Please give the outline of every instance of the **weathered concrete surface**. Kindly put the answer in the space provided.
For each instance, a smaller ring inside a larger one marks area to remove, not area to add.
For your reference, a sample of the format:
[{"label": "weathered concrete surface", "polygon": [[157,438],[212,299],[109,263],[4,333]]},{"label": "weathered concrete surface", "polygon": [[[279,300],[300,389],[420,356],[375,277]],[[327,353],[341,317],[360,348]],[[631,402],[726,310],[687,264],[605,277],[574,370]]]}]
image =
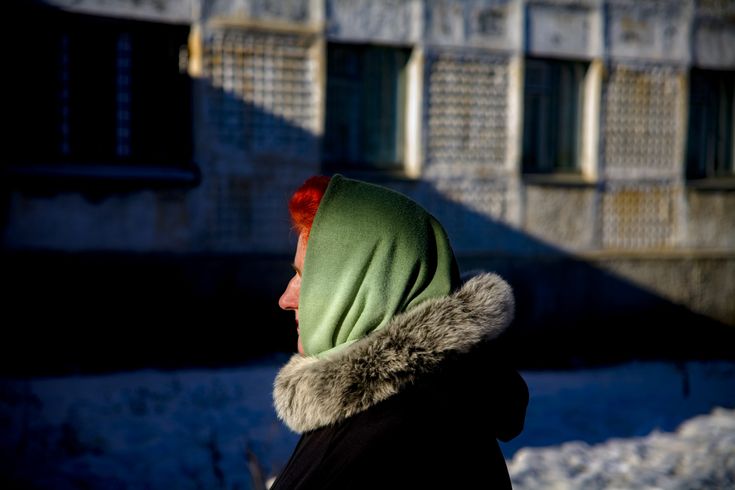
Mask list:
[{"label": "weathered concrete surface", "polygon": [[472,0],[461,2],[442,0],[427,0],[424,4],[424,40],[427,44],[439,46],[475,47],[491,49],[495,51],[518,53],[522,48],[523,38],[522,17],[522,3],[511,0]]},{"label": "weathered concrete surface", "polygon": [[529,2],[527,9],[527,38],[526,47],[528,53],[537,56],[549,56],[566,57],[580,59],[589,59],[602,55],[601,22],[600,2],[591,2],[585,6],[584,2],[566,5],[548,2]]},{"label": "weathered concrete surface", "polygon": [[194,19],[198,6],[202,0],[40,0],[34,0],[38,3],[43,3],[66,10],[74,12],[105,16],[119,17],[151,21],[190,24]]},{"label": "weathered concrete surface", "polygon": [[705,2],[696,2],[695,16],[692,22],[692,63],[699,67],[715,69],[735,69],[735,3],[725,0],[710,0]]},{"label": "weathered concrete surface", "polygon": [[665,299],[676,305],[685,305],[687,309],[730,325],[735,326],[735,287],[735,258],[732,253],[719,253],[703,254],[693,251],[688,254],[683,252],[667,255],[663,253],[654,256],[636,255],[603,258],[590,262],[602,270],[612,272],[623,283],[649,291],[659,298]]},{"label": "weathered concrete surface", "polygon": [[731,250],[735,249],[735,189],[727,190],[713,190],[689,189],[686,194],[687,204],[687,242],[690,247],[707,249],[708,248]]},{"label": "weathered concrete surface", "polygon": [[42,198],[16,193],[10,196],[9,220],[5,232],[5,246],[12,248],[23,248],[28,242],[41,249],[64,249],[70,251],[99,250],[113,250],[142,251],[160,250],[185,251],[191,246],[192,231],[193,197],[190,193],[176,191],[163,193],[147,190],[108,197],[98,202],[94,202],[77,193],[63,193]]},{"label": "weathered concrete surface", "polygon": [[598,247],[596,229],[599,201],[599,196],[594,188],[573,188],[526,185],[524,191],[524,231],[550,244],[570,252],[577,250],[590,250]]},{"label": "weathered concrete surface", "polygon": [[200,19],[205,22],[212,18],[218,18],[245,19],[261,21],[275,21],[295,23],[317,23],[321,21],[323,12],[323,0],[199,0],[200,6]]},{"label": "weathered concrete surface", "polygon": [[329,40],[389,43],[398,43],[405,44],[419,42],[421,34],[421,22],[422,2],[418,0],[325,0],[326,16],[326,35]]},{"label": "weathered concrete surface", "polygon": [[662,0],[650,2],[638,2],[631,0],[621,0],[607,4],[607,16],[606,51],[614,60],[644,60],[661,62],[688,63],[690,56],[689,51],[690,33],[689,24],[692,13],[692,3],[675,0]]}]

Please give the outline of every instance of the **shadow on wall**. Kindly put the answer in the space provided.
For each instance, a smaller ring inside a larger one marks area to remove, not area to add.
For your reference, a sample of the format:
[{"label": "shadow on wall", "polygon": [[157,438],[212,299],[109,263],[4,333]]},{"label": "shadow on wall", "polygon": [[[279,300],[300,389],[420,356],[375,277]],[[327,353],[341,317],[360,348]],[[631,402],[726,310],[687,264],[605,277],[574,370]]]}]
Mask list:
[{"label": "shadow on wall", "polygon": [[[276,351],[295,351],[296,335],[292,315],[277,308],[277,301],[290,276],[291,253],[153,253],[97,251],[100,243],[131,242],[123,205],[119,205],[119,222],[93,220],[94,211],[110,205],[105,197],[121,194],[134,201],[138,190],[154,185],[149,181],[81,176],[54,177],[8,172],[17,162],[5,162],[3,184],[3,244],[0,258],[5,304],[5,332],[0,373],[27,375],[79,373],[136,369],[145,367],[170,368],[232,365]],[[380,182],[414,197],[442,221],[458,251],[461,270],[493,270],[508,280],[516,294],[516,317],[512,329],[501,339],[514,364],[521,368],[571,367],[649,358],[731,357],[735,328],[693,312],[627,280],[452,201],[428,183],[384,180]],[[200,115],[219,153],[245,158],[252,169],[251,193],[263,186],[258,176],[265,166],[271,176],[281,164],[307,178],[309,165],[293,170],[292,161],[318,161],[321,141],[308,131],[219,89],[210,87]],[[195,240],[242,244],[244,249],[260,230],[250,214],[262,204],[226,185],[206,207],[203,235],[196,235]],[[53,198],[68,192],[86,195],[91,205],[83,209],[54,206]],[[61,244],[73,242],[76,250],[88,245],[89,252],[57,251],[43,243]],[[39,201],[35,215],[9,203]],[[209,184],[208,161],[203,161],[200,188]],[[86,234],[70,236],[69,221]],[[462,256],[461,250],[480,250],[484,253]],[[282,219],[288,219],[284,194]],[[705,294],[722,294],[713,288]]]},{"label": "shadow on wall", "polygon": [[[480,253],[457,254],[461,271],[486,270],[495,271],[510,283],[515,293],[516,309],[514,323],[501,340],[508,344],[508,351],[522,368],[577,367],[612,363],[636,359],[733,358],[728,346],[735,338],[735,327],[693,311],[606,269],[610,267],[651,267],[650,280],[679,280],[697,266],[697,259],[649,259],[614,257],[594,262],[585,260],[451,201],[431,187],[422,197],[422,203],[443,222],[456,250],[487,250]],[[706,295],[723,295],[714,284],[727,285],[727,270],[717,263]],[[727,259],[710,259],[721,260],[727,267]]]},{"label": "shadow on wall", "polygon": [[[196,185],[140,177],[134,172],[101,175],[59,162],[52,174],[26,162],[11,161],[3,164],[0,182],[1,214],[0,270],[5,302],[6,335],[0,351],[0,374],[29,376],[118,371],[150,367],[168,369],[201,366],[235,365],[279,351],[295,350],[297,337],[292,313],[279,310],[277,300],[292,274],[291,257],[281,252],[142,252],[135,250],[116,250],[108,244],[136,244],[136,248],[161,246],[147,241],[152,235],[167,243],[162,231],[139,227],[139,223],[156,222],[158,210],[129,205],[140,198],[141,191],[188,193],[201,192],[217,178],[216,188],[205,191],[210,200],[201,202],[200,217],[201,229],[188,230],[190,248],[248,248],[256,235],[265,232],[253,223],[268,223],[268,219],[281,219],[288,230],[287,200],[292,189],[280,183],[275,190],[259,180],[260,166],[291,165],[318,151],[320,141],[313,134],[217,88],[206,85],[207,102],[201,110],[215,141],[206,142],[214,153],[236,155],[230,158],[253,167],[245,187],[242,176],[217,175],[203,163]],[[71,193],[84,197],[84,204],[59,205],[55,200]],[[268,213],[279,192],[283,192],[279,211],[254,218],[252,212]],[[270,201],[258,203],[248,192],[269,196]],[[306,169],[295,172],[307,179]],[[100,219],[103,214],[119,220]],[[159,223],[163,229],[177,229]]]},{"label": "shadow on wall", "polygon": [[[49,131],[46,139],[54,142],[59,106],[37,102],[59,99],[52,75],[13,81],[21,102],[9,104],[10,119],[20,122],[9,129],[10,157],[0,162],[0,262],[6,332],[0,352],[0,373],[26,375],[85,373],[153,367],[171,369],[183,367],[236,364],[276,351],[294,349],[297,340],[292,315],[277,309],[278,296],[290,277],[289,258],[282,251],[258,253],[197,253],[139,252],[178,241],[165,233],[186,235],[185,250],[251,249],[263,225],[279,219],[278,228],[288,229],[287,185],[276,182],[275,190],[262,175],[308,177],[306,161],[317,162],[320,141],[314,134],[202,80],[194,81],[189,125],[197,128],[194,155],[200,156],[190,180],[182,181],[175,165],[191,169],[189,160],[177,162],[178,153],[191,137],[191,128],[163,159],[170,164],[166,172],[152,172],[151,162],[137,156],[135,125],[131,129],[131,159],[117,160],[113,138],[71,138],[71,155],[112,157],[78,161],[54,152],[55,145],[40,145],[42,128]],[[13,3],[12,18],[53,27],[11,53],[21,66],[38,65],[36,55],[58,52],[61,35],[67,35],[70,44],[91,39],[102,31],[124,32],[128,21],[73,14],[47,5]],[[111,60],[94,59],[96,64],[71,73],[85,91],[70,89],[78,103],[77,130],[104,134],[105,120],[91,121],[82,117],[104,105],[113,119],[110,128],[114,130],[115,93],[94,83],[103,79],[96,65],[115,66],[115,50],[110,51]],[[157,100],[140,101],[137,87],[162,84],[136,69],[136,33],[153,31],[156,25],[133,21],[130,73],[132,92],[131,120],[141,120],[154,110],[158,122],[163,108]],[[245,175],[228,175],[217,163],[249,168]],[[154,206],[143,205],[142,191],[154,192]],[[176,207],[175,224],[165,222],[169,208]],[[65,32],[78,24],[88,30]],[[258,195],[270,196],[268,202],[258,202]],[[81,67],[71,58],[71,71]],[[188,199],[201,192],[206,199]],[[275,200],[284,204],[273,212]],[[105,43],[115,37],[105,32]]]},{"label": "shadow on wall", "polygon": [[[278,297],[290,277],[291,254],[183,254],[103,252],[60,252],[14,248],[1,251],[5,300],[6,335],[2,371],[29,374],[102,371],[146,367],[175,368],[187,366],[236,364],[274,350],[291,351],[296,341],[292,315],[277,308]],[[515,365],[526,368],[572,367],[636,359],[730,357],[734,328],[693,312],[609,272],[447,200],[425,183],[416,183],[422,204],[470,225],[471,232],[458,237],[454,220],[442,219],[453,242],[472,246],[475,237],[491,237],[505,249],[479,256],[459,257],[461,270],[491,269],[511,283],[517,300],[514,324],[502,340]],[[706,294],[721,294],[716,289]]]}]

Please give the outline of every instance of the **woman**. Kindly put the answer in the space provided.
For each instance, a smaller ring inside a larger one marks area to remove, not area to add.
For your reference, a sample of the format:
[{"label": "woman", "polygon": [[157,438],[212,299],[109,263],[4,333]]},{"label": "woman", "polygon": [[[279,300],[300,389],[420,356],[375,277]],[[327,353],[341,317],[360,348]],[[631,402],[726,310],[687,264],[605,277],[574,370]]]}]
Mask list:
[{"label": "woman", "polygon": [[295,274],[278,302],[281,308],[295,312],[299,335],[298,352],[280,371],[275,381],[274,402],[279,417],[302,437],[272,489],[492,488],[510,488],[510,479],[496,439],[509,440],[521,432],[529,393],[522,377],[499,362],[493,341],[513,320],[514,302],[510,286],[494,273],[481,274],[460,285],[457,265],[445,231],[438,222],[417,203],[395,191],[335,174],[332,178],[312,177],[292,197],[289,207],[299,238],[294,263]]}]

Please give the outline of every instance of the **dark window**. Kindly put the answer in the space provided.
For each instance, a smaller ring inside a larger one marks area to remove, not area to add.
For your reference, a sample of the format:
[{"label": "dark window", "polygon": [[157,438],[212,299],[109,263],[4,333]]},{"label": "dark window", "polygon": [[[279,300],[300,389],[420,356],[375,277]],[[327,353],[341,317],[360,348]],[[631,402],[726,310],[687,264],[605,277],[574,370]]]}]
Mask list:
[{"label": "dark window", "polygon": [[531,173],[566,172],[578,172],[581,141],[581,124],[583,104],[583,85],[587,64],[579,62],[539,59],[526,59],[525,66],[523,134],[523,171]]},{"label": "dark window", "polygon": [[191,84],[184,64],[189,27],[76,14],[36,6],[21,10],[19,18],[32,26],[13,52],[14,68],[10,83],[12,89],[9,104],[13,136],[9,143],[10,163],[17,166],[38,164],[57,166],[68,164],[91,166],[113,165],[133,166],[182,167],[191,165]]},{"label": "dark window", "polygon": [[735,78],[735,72],[711,71],[694,69],[690,74],[689,114],[687,154],[687,178],[703,178],[733,175],[733,119],[734,107],[733,90]]},{"label": "dark window", "polygon": [[329,43],[327,49],[327,79],[326,112],[324,143],[324,160],[327,167],[364,169],[401,167],[403,160],[406,94],[406,66],[410,53],[409,49]]}]

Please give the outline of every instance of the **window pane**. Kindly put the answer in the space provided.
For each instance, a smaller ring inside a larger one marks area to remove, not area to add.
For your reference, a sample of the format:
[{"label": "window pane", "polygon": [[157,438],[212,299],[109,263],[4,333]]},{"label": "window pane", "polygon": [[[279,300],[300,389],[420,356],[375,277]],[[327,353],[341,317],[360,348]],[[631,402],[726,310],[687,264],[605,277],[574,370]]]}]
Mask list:
[{"label": "window pane", "polygon": [[391,167],[402,164],[405,103],[405,69],[409,54],[408,50],[403,49],[369,46],[329,44],[327,56],[327,109],[325,127],[324,154],[326,163],[336,166],[363,168]]},{"label": "window pane", "polygon": [[75,18],[75,27],[67,33],[69,40],[69,97],[68,101],[70,134],[70,149],[69,158],[78,163],[106,163],[113,159],[116,154],[116,121],[115,117],[116,105],[116,50],[117,36],[109,27]]},{"label": "window pane", "polygon": [[524,143],[523,147],[524,167],[538,171],[551,170],[551,142],[549,137],[552,120],[552,114],[550,105],[552,101],[552,77],[550,65],[538,60],[528,60],[526,64],[526,78],[524,96]]},{"label": "window pane", "polygon": [[62,34],[57,25],[37,7],[28,5],[21,9],[22,18],[33,19],[34,31],[32,35],[24,36],[21,42],[7,49],[8,61],[6,78],[9,96],[4,100],[9,115],[8,160],[13,163],[21,163],[36,159],[45,160],[58,157],[61,151],[62,141],[62,108],[61,97],[62,77],[66,72],[64,63],[68,63],[68,54],[63,53],[61,44]]},{"label": "window pane", "polygon": [[189,27],[71,13],[30,5],[20,11],[22,19],[31,19],[39,30],[13,54],[11,63],[18,74],[10,83],[13,96],[9,104],[10,117],[16,121],[10,151],[12,164],[44,164],[65,163],[80,164],[189,165],[191,158],[191,118],[190,81],[187,74],[179,71],[179,49],[187,43]]},{"label": "window pane", "polygon": [[192,152],[191,121],[191,87],[188,73],[179,71],[179,50],[187,43],[188,29],[180,26],[171,26],[162,31],[158,25],[140,25],[133,31],[131,65],[131,85],[132,99],[130,104],[131,112],[131,160],[139,161],[144,164],[152,161],[162,165],[179,165],[190,161]]},{"label": "window pane", "polygon": [[524,86],[523,171],[531,172],[575,171],[578,167],[580,140],[583,89],[583,83],[586,67],[585,63],[551,60],[527,59]]},{"label": "window pane", "polygon": [[690,80],[689,113],[687,151],[687,178],[697,178],[733,175],[733,89],[735,77],[733,72],[724,72],[695,69],[691,71]]}]

